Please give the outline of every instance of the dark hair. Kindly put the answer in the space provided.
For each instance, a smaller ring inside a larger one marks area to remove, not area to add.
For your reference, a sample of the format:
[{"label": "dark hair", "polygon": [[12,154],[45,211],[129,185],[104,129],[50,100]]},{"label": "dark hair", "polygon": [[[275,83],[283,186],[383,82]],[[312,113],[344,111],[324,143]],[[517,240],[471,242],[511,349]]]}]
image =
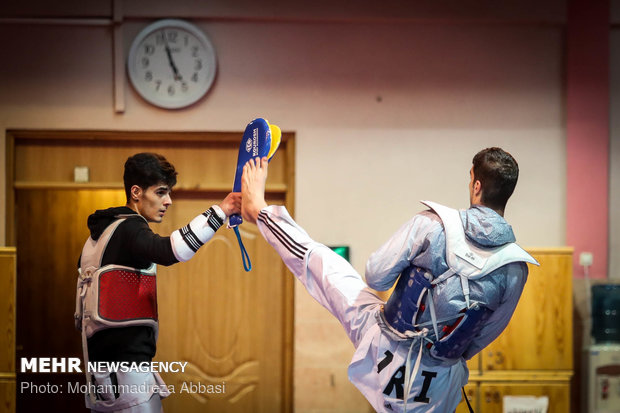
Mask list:
[{"label": "dark hair", "polygon": [[176,183],[176,179],[177,173],[173,165],[166,160],[164,156],[154,153],[138,153],[128,158],[126,162],[125,161],[123,180],[128,203],[130,199],[130,190],[133,185],[137,185],[144,190],[151,186],[163,183],[172,188]]},{"label": "dark hair", "polygon": [[476,154],[473,159],[473,167],[474,181],[477,180],[481,182],[482,196],[481,200],[484,205],[496,210],[504,210],[507,202],[514,190],[518,179],[519,171],[518,165],[515,159],[507,152],[500,148],[494,147],[484,149]]}]

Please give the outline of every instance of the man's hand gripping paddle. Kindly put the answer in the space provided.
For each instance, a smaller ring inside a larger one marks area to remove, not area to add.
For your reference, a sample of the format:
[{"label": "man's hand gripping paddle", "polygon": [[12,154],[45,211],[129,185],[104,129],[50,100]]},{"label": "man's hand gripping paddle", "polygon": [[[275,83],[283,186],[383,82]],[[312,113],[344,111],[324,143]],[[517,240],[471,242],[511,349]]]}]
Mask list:
[{"label": "man's hand gripping paddle", "polygon": [[[233,192],[241,192],[241,180],[244,165],[252,158],[260,158],[267,157],[270,162],[278,147],[281,140],[281,129],[275,125],[270,125],[266,119],[258,118],[252,121],[247,125],[240,144],[235,177],[233,187]],[[245,271],[250,271],[252,267],[249,256],[243,244],[238,227],[243,221],[241,215],[237,214],[229,216],[228,227],[234,229],[240,248]]]}]

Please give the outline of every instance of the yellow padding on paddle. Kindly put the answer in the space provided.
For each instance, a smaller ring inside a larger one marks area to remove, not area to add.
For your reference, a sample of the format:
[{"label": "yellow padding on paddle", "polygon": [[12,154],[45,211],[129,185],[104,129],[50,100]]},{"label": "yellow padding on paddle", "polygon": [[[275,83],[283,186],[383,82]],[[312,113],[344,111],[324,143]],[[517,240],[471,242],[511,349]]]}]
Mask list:
[{"label": "yellow padding on paddle", "polygon": [[281,141],[281,137],[282,133],[280,128],[276,125],[269,124],[269,128],[270,126],[271,136],[271,145],[267,157],[270,160],[275,153],[279,146]]}]

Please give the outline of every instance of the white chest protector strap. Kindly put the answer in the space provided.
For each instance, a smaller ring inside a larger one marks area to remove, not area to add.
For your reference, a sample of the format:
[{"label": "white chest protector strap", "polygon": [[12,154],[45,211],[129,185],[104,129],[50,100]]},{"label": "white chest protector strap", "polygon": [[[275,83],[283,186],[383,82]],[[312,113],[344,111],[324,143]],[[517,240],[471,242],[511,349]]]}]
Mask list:
[{"label": "white chest protector strap", "polygon": [[[101,266],[102,259],[108,243],[118,226],[127,219],[138,217],[144,219],[139,215],[116,215],[117,220],[108,226],[96,241],[89,237],[84,246],[80,260],[79,276],[77,281],[75,323],[76,328],[82,332],[82,342],[85,366],[89,360],[87,339],[98,331],[109,328],[135,326],[139,325],[152,327],[156,338],[158,333],[157,299],[156,282],[156,265],[152,264],[148,269],[144,270],[112,264]],[[89,400],[94,407],[98,401],[93,393],[89,391]],[[92,379],[91,375],[86,373],[87,383],[91,384]]]},{"label": "white chest protector strap", "polygon": [[[464,351],[469,340],[475,333],[481,329],[484,322],[490,315],[490,310],[476,303],[470,304],[469,280],[477,280],[505,265],[515,262],[527,262],[532,264],[539,265],[537,261],[515,243],[510,243],[494,248],[480,248],[467,240],[461,219],[459,211],[430,201],[421,202],[436,212],[442,221],[446,239],[446,262],[449,268],[446,272],[432,280],[431,284],[435,285],[454,275],[460,277],[466,304],[465,312],[451,332],[440,338],[434,313],[431,308],[431,318],[437,341],[432,352],[438,357],[454,358]],[[433,303],[430,299],[430,306],[433,307]],[[462,330],[476,330],[467,332]]]},{"label": "white chest protector strap", "polygon": [[435,211],[442,221],[446,236],[446,258],[448,266],[456,273],[461,274],[470,279],[478,279],[500,267],[512,262],[526,262],[537,265],[539,264],[533,257],[515,243],[510,243],[494,248],[480,248],[467,240],[461,219],[459,211],[430,201],[422,201],[423,204]]},{"label": "white chest protector strap", "polygon": [[432,281],[434,285],[457,273],[461,278],[468,305],[469,303],[469,289],[467,281],[481,278],[500,267],[513,262],[526,262],[536,265],[540,265],[533,257],[515,243],[509,243],[495,248],[480,248],[467,240],[461,219],[459,211],[430,201],[421,202],[435,211],[442,221],[444,227],[446,239],[446,261],[449,267],[448,271]]}]

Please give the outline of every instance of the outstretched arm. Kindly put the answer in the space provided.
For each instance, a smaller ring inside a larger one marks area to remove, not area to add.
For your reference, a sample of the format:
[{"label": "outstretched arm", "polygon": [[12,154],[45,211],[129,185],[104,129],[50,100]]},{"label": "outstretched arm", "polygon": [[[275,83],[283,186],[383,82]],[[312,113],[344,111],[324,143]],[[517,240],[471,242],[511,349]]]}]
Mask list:
[{"label": "outstretched arm", "polygon": [[437,223],[428,216],[423,213],[416,215],[402,226],[376,251],[370,256],[367,262],[365,273],[366,281],[370,287],[380,291],[388,290],[398,278],[402,271],[411,265],[413,260],[423,250],[426,236]]},{"label": "outstretched arm", "polygon": [[219,205],[214,205],[203,213],[197,216],[187,225],[173,232],[170,237],[171,244],[174,255],[180,261],[186,261],[193,257],[200,247],[210,240],[218,229],[223,225],[227,217],[235,213],[240,213],[241,193],[229,193]]}]

